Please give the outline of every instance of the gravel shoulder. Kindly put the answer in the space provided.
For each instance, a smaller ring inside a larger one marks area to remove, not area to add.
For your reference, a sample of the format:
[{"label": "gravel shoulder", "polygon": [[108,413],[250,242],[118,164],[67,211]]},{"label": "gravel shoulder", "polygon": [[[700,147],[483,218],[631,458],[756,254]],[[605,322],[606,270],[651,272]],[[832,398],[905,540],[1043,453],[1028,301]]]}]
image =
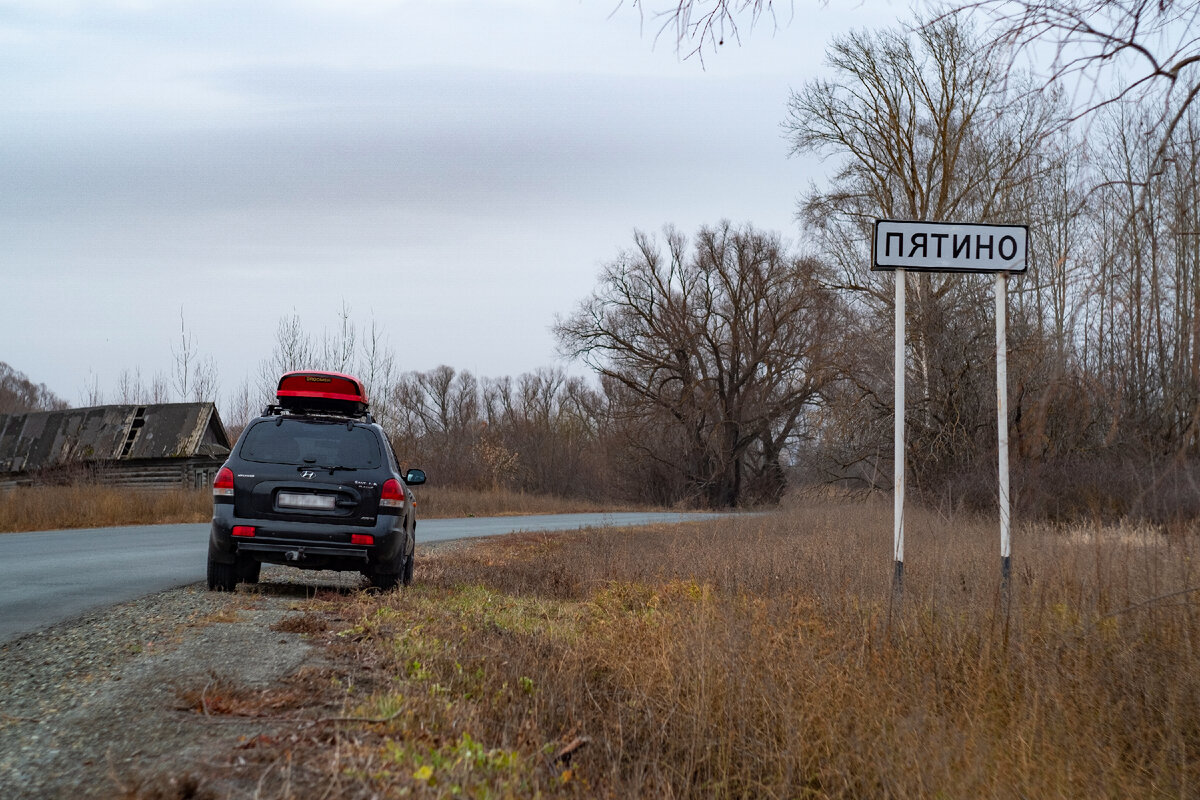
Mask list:
[{"label": "gravel shoulder", "polygon": [[[287,735],[300,721],[336,717],[346,696],[344,687],[355,679],[304,631],[293,632],[282,619],[307,615],[324,593],[358,591],[366,582],[354,573],[304,572],[266,565],[259,585],[228,594],[208,592],[202,584],[193,584],[104,609],[0,645],[0,798],[237,797],[254,795],[239,753],[260,738]],[[247,716],[228,709],[209,715],[207,709],[224,695],[256,692],[259,712]],[[204,775],[204,792],[197,795],[191,787],[192,775]],[[454,545],[426,545],[421,555]]]}]

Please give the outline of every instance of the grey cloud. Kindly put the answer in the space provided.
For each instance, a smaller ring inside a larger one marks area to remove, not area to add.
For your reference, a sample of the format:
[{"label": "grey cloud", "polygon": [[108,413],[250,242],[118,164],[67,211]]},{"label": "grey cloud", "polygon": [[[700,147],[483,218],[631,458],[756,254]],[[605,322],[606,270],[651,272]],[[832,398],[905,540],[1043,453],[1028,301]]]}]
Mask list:
[{"label": "grey cloud", "polygon": [[[530,77],[515,73],[348,72],[270,69],[220,72],[209,80],[222,91],[251,99],[261,111],[243,116],[195,120],[191,128],[140,115],[105,123],[70,126],[64,118],[44,136],[35,124],[0,143],[0,211],[18,215],[75,205],[157,204],[160,209],[254,205],[266,202],[383,201],[402,203],[495,202],[508,196],[569,195],[578,181],[610,183],[615,173],[634,180],[680,160],[711,158],[725,131],[739,130],[729,119],[744,112],[720,86],[699,89],[711,102],[696,104],[697,89],[681,81],[639,81],[578,76]],[[677,127],[690,118],[699,135],[681,142]],[[736,142],[728,142],[725,157],[736,157]]]}]

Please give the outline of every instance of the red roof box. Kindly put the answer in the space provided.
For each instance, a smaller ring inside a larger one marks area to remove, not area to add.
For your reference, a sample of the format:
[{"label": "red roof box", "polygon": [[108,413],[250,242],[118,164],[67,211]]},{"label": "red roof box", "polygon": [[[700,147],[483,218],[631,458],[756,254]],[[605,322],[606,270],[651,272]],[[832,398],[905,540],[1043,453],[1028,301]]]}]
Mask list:
[{"label": "red roof box", "polygon": [[359,416],[366,412],[369,405],[363,384],[355,377],[341,373],[320,371],[295,371],[284,374],[280,379],[277,394],[280,407],[292,410],[305,410],[331,412]]}]

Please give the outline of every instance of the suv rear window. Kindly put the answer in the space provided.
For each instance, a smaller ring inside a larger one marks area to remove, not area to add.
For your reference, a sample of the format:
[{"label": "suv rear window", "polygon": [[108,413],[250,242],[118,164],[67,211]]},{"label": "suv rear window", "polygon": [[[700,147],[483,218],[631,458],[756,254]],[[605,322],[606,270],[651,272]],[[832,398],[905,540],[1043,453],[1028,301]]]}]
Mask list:
[{"label": "suv rear window", "polygon": [[264,420],[257,423],[247,432],[239,452],[242,459],[255,462],[302,465],[309,464],[326,467],[332,466],[359,469],[373,469],[382,466],[382,457],[377,436],[371,429],[356,425],[348,431],[344,422],[322,422],[284,418],[278,425],[275,420]]}]

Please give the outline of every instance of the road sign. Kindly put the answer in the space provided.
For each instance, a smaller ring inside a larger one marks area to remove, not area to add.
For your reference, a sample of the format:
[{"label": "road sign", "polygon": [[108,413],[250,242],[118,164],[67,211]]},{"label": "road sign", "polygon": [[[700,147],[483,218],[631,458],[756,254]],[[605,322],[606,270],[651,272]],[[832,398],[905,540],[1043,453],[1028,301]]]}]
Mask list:
[{"label": "road sign", "polygon": [[1028,227],[1024,225],[999,225],[913,221],[876,220],[872,252],[872,270],[895,271],[895,355],[894,378],[895,403],[894,444],[894,591],[898,597],[903,583],[905,464],[904,388],[905,378],[905,276],[907,271],[995,273],[997,374],[998,472],[1001,539],[1002,581],[1007,602],[1011,563],[1011,527],[1009,485],[1006,328],[1007,324],[1007,278],[1009,273],[1026,272],[1028,251]]},{"label": "road sign", "polygon": [[872,269],[876,271],[901,269],[919,271],[1003,273],[1024,273],[1027,267],[1028,227],[1024,225],[1000,225],[914,221],[877,220],[875,224]]}]

